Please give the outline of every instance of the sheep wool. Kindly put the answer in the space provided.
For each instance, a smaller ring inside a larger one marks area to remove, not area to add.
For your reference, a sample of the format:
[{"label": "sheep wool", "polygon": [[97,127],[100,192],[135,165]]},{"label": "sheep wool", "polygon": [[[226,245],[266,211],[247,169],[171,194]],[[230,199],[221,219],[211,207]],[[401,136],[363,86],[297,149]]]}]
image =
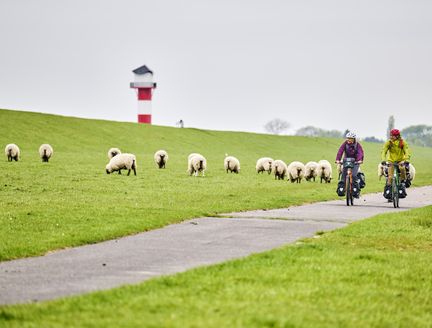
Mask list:
[{"label": "sheep wool", "polygon": [[276,179],[280,180],[284,180],[287,173],[287,166],[285,162],[281,160],[276,160],[273,162],[272,169],[272,173],[274,174],[275,178]]},{"label": "sheep wool", "polygon": [[158,150],[154,155],[154,160],[156,164],[157,164],[159,169],[165,168],[167,162],[169,157],[168,158],[168,153],[164,150]]},{"label": "sheep wool", "polygon": [[263,157],[263,158],[258,159],[256,165],[256,171],[257,173],[268,172],[268,174],[272,173],[272,165],[274,161],[272,158],[267,157]]},{"label": "sheep wool", "polygon": [[120,175],[122,169],[127,169],[128,171],[128,177],[130,174],[131,170],[133,170],[135,176],[136,174],[136,167],[137,169],[136,156],[133,154],[123,153],[117,155],[110,159],[109,163],[106,166],[106,173],[108,174],[112,173],[117,170]]},{"label": "sheep wool", "polygon": [[53,153],[53,149],[51,145],[47,144],[42,144],[39,148],[39,154],[42,160],[42,162],[48,162],[51,157],[52,157]]},{"label": "sheep wool", "polygon": [[231,156],[227,156],[224,160],[224,167],[227,173],[230,172],[232,173],[233,172],[237,174],[240,172],[240,164],[239,160],[235,157]]},{"label": "sheep wool", "polygon": [[205,176],[206,165],[206,161],[205,157],[199,154],[190,154],[188,158],[188,171],[189,175],[195,174],[193,175],[198,176],[199,172],[201,172],[203,177]]},{"label": "sheep wool", "polygon": [[107,153],[108,157],[110,160],[115,156],[119,154],[121,154],[121,150],[118,148],[110,148]]},{"label": "sheep wool", "polygon": [[315,183],[316,176],[317,178],[318,163],[313,161],[310,161],[305,164],[305,171],[304,176],[307,182],[313,180]]},{"label": "sheep wool", "polygon": [[409,166],[409,179],[411,182],[415,179],[416,171],[415,167],[410,163]]},{"label": "sheep wool", "polygon": [[300,183],[304,176],[305,172],[305,165],[302,163],[298,161],[292,161],[288,166],[288,170],[289,180],[293,183],[295,182]]},{"label": "sheep wool", "polygon": [[11,162],[13,160],[18,161],[20,157],[20,151],[19,147],[15,144],[7,144],[5,148],[5,154],[7,157],[9,162]]},{"label": "sheep wool", "polygon": [[320,160],[318,163],[318,175],[316,175],[320,178],[320,182],[330,183],[332,179],[332,168],[330,162],[326,160]]}]

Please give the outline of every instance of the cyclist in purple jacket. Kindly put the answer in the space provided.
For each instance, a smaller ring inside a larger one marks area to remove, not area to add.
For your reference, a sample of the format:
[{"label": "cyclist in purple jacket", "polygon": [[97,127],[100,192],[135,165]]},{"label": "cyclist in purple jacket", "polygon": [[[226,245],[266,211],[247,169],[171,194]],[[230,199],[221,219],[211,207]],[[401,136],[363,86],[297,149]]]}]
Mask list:
[{"label": "cyclist in purple jacket", "polygon": [[[336,156],[336,164],[342,164],[342,157],[344,154],[344,158],[355,158],[355,164],[352,170],[353,175],[354,179],[354,197],[358,198],[359,196],[361,186],[359,185],[357,177],[360,165],[363,161],[364,157],[363,147],[356,140],[356,134],[352,132],[348,132],[346,135],[346,139],[340,147]],[[337,194],[342,197],[345,193],[345,185],[346,171],[347,170],[343,169],[341,179],[338,184]]]}]

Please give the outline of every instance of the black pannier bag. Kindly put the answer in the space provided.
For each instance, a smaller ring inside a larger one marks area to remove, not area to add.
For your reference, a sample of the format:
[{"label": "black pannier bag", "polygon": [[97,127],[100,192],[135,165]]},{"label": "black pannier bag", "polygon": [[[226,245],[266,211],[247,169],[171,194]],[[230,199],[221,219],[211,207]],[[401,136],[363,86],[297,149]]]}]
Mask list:
[{"label": "black pannier bag", "polygon": [[338,196],[344,196],[345,194],[345,185],[344,181],[340,181],[338,182],[337,191],[336,189]]},{"label": "black pannier bag", "polygon": [[365,175],[363,172],[358,172],[357,177],[357,179],[360,189],[363,189],[364,188],[366,184]]}]

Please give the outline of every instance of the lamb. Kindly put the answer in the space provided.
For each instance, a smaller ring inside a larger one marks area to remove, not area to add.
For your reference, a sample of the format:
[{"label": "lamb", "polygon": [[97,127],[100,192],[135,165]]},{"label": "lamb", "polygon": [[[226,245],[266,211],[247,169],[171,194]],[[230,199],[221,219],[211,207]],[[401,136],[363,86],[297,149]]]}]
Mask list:
[{"label": "lamb", "polygon": [[127,175],[129,176],[132,169],[134,171],[134,175],[136,175],[136,170],[137,166],[136,161],[136,156],[133,154],[124,153],[116,155],[112,158],[106,166],[106,173],[109,174],[117,170],[120,175],[122,169],[126,169],[128,170],[128,174]]},{"label": "lamb", "polygon": [[165,168],[166,164],[166,163],[168,160],[168,153],[164,150],[158,150],[154,155],[154,159],[156,164],[158,165],[159,169]]},{"label": "lamb", "polygon": [[287,173],[287,167],[285,162],[281,160],[275,160],[273,163],[272,168],[272,172],[275,176],[275,179],[282,180],[284,180],[285,176]]},{"label": "lamb", "polygon": [[238,174],[240,170],[240,164],[239,160],[235,157],[226,155],[225,159],[224,160],[224,167],[227,173],[228,173],[228,171]]},{"label": "lamb", "polygon": [[318,175],[317,175],[320,179],[321,184],[322,183],[324,179],[325,183],[330,183],[332,179],[332,168],[330,162],[326,160],[320,160],[318,163]]},{"label": "lamb", "polygon": [[313,161],[309,161],[305,166],[305,171],[304,176],[307,182],[313,179],[314,182],[315,180],[317,175],[318,163]]},{"label": "lamb", "polygon": [[378,165],[378,177],[380,181],[383,176],[386,177],[387,177],[387,166],[380,163]]},{"label": "lamb", "polygon": [[305,171],[305,165],[302,163],[298,161],[294,161],[288,165],[288,172],[289,180],[292,182],[290,183],[298,182],[296,183],[301,183],[302,178],[304,177]]},{"label": "lamb", "polygon": [[51,157],[53,154],[53,149],[51,145],[47,144],[42,144],[39,148],[39,153],[42,160],[42,162],[48,162]]},{"label": "lamb", "polygon": [[11,162],[13,160],[18,161],[20,156],[20,151],[19,147],[15,144],[7,144],[5,148],[5,154],[7,157],[9,162]]},{"label": "lamb", "polygon": [[193,174],[198,177],[199,172],[202,172],[202,176],[205,176],[206,165],[206,161],[205,157],[200,154],[194,153],[193,153],[188,156],[188,168],[187,172],[191,175]]},{"label": "lamb", "polygon": [[257,173],[259,173],[267,171],[269,175],[272,171],[272,165],[274,161],[272,158],[267,157],[263,157],[263,158],[258,159],[256,165],[256,169]]},{"label": "lamb", "polygon": [[110,160],[115,156],[119,154],[121,154],[121,153],[120,149],[116,148],[110,148],[108,152],[108,157]]}]

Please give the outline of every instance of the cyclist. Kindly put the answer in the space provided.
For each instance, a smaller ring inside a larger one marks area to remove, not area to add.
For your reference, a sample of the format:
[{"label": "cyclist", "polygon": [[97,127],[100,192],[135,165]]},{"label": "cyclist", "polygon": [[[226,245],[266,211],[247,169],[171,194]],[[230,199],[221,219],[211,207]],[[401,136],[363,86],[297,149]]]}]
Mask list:
[{"label": "cyclist", "polygon": [[[401,186],[403,197],[406,197],[406,165],[409,165],[410,156],[410,151],[407,142],[401,138],[400,130],[396,129],[392,129],[390,132],[390,139],[387,141],[385,143],[382,150],[382,165],[386,165],[387,161],[393,163],[397,162],[399,167],[400,172]],[[391,187],[393,176],[394,170],[394,166],[390,165],[388,169],[388,177],[387,182],[384,188],[384,197],[390,200],[391,198]],[[388,152],[388,158],[386,157]]]},{"label": "cyclist", "polygon": [[[349,131],[346,135],[346,140],[342,144],[339,149],[336,156],[336,161],[337,165],[342,163],[341,159],[344,154],[344,158],[354,158],[355,160],[354,168],[352,169],[352,173],[354,178],[353,195],[355,198],[359,198],[360,190],[360,186],[357,180],[357,176],[359,169],[360,165],[363,161],[364,157],[364,152],[362,146],[356,140],[356,134]],[[345,192],[346,169],[343,169],[341,179],[338,183],[338,187],[337,192],[339,196],[344,196]]]}]

